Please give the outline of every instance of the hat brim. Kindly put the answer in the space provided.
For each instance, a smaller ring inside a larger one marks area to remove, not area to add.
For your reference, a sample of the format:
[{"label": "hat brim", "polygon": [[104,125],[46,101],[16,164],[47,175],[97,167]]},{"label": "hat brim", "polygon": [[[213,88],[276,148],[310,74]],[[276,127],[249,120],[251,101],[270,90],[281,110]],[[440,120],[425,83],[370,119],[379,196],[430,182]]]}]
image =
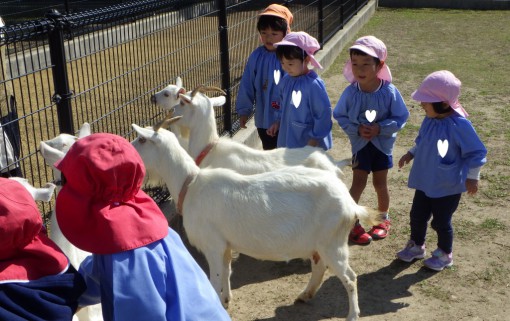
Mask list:
[{"label": "hat brim", "polygon": [[82,250],[96,254],[110,254],[129,250],[143,246],[164,238],[168,233],[168,222],[158,206],[151,197],[140,189],[131,200],[116,204],[112,204],[91,199],[73,190],[69,186],[64,186],[57,196],[56,207],[57,221],[64,236],[74,245]]},{"label": "hat brim", "polygon": [[[344,76],[349,83],[351,83],[355,82],[355,78],[352,69],[352,63],[350,59],[349,59],[344,66],[343,73]],[[378,78],[386,81],[391,83],[392,81],[392,75],[389,67],[388,67],[385,63],[379,72],[378,72],[377,76]]]},{"label": "hat brim", "polygon": [[[321,69],[323,69],[322,65],[319,63],[313,55],[307,53],[307,54],[310,59],[310,64],[314,67]],[[275,47],[279,47],[277,46],[283,45],[299,47],[299,46],[292,42],[287,40],[283,40],[272,45]]]},{"label": "hat brim", "polygon": [[31,242],[22,249],[18,251],[14,257],[0,261],[0,283],[30,281],[39,279],[46,276],[55,275],[63,273],[68,269],[70,264],[68,258],[54,242],[45,235],[45,230],[41,230],[34,238]]},{"label": "hat brim", "polygon": [[349,48],[350,49],[356,49],[361,51],[375,58],[379,58],[377,54],[372,48],[362,45],[354,45]]},{"label": "hat brim", "polygon": [[[415,90],[411,95],[412,99],[416,100],[415,101],[428,103],[443,102],[440,98],[430,95],[419,90]],[[463,107],[458,101],[451,101],[453,102],[448,102],[452,109],[461,116],[467,118],[469,115],[465,109]]]}]

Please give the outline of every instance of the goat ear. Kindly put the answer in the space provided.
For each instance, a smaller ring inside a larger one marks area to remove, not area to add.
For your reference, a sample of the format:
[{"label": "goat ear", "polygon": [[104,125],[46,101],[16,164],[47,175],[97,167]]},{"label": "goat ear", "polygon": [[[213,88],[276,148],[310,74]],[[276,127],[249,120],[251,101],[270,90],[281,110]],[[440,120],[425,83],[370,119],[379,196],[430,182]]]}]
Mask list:
[{"label": "goat ear", "polygon": [[183,83],[181,77],[178,76],[176,79],[176,86],[183,88],[181,87],[183,87]]},{"label": "goat ear", "polygon": [[179,94],[180,99],[183,101],[185,102],[183,103],[190,104],[191,104],[191,99],[193,99],[189,97],[185,94]]},{"label": "goat ear", "polygon": [[139,126],[136,124],[132,124],[132,128],[138,133],[138,135],[147,139],[151,137],[155,132],[155,131],[149,128],[143,128]]},{"label": "goat ear", "polygon": [[47,164],[51,166],[57,161],[61,159],[65,156],[65,153],[59,150],[52,147],[43,141],[41,141],[40,144],[40,151]]},{"label": "goat ear", "polygon": [[224,96],[220,96],[216,97],[211,97],[210,99],[213,107],[214,106],[220,106],[224,105],[226,101],[226,97]]},{"label": "goat ear", "polygon": [[86,122],[84,122],[78,133],[78,139],[88,136],[92,133],[91,132],[90,124]]}]

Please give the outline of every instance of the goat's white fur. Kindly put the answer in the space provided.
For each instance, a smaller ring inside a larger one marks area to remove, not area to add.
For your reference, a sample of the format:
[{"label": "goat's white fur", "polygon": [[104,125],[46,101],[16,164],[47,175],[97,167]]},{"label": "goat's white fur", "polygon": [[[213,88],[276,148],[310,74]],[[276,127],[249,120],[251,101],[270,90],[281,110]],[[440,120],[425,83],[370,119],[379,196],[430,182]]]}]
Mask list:
[{"label": "goat's white fur", "polygon": [[20,177],[9,177],[9,179],[14,180],[18,182],[24,186],[31,195],[35,201],[40,201],[49,202],[53,195],[56,185],[52,183],[46,183],[44,187],[37,188],[30,184],[26,178]]},{"label": "goat's white fur", "polygon": [[[63,133],[50,140],[40,142],[40,151],[47,165],[52,166],[55,181],[61,181],[61,172],[53,166],[55,162],[63,158],[71,146],[80,138],[90,135],[91,131],[89,123],[84,123],[79,131],[78,136],[75,136]],[[81,263],[87,256],[91,255],[91,253],[79,249],[73,245],[65,238],[60,229],[54,211],[50,217],[50,228],[49,235],[52,240],[59,246],[69,259],[73,266],[78,269]],[[80,309],[73,318],[73,321],[103,321],[101,304],[97,304]],[[57,195],[61,188],[59,185],[56,190]]]},{"label": "goat's white fur", "polygon": [[194,161],[179,144],[174,134],[162,128],[157,131],[132,124],[139,135],[132,143],[143,159],[147,173],[158,172],[166,183],[171,194],[177,196],[188,176],[196,176],[189,185],[182,206],[183,224],[190,242],[205,254],[210,270],[210,280],[225,307],[229,304],[231,297],[230,281],[232,250],[263,260],[286,261],[295,258],[310,258],[317,252],[321,258],[316,262],[312,259],[312,274],[306,289],[298,296],[299,300],[307,301],[313,297],[321,283],[326,267],[339,277],[346,289],[349,297],[349,321],[357,320],[359,313],[356,276],[348,263],[348,234],[357,218],[370,225],[378,224],[375,211],[369,211],[355,203],[343,182],[327,171],[300,166],[286,167],[275,171],[252,175],[242,175],[229,169],[219,168],[199,168]]},{"label": "goat's white fur", "polygon": [[[170,84],[166,87],[151,96],[151,102],[161,107],[164,111],[169,112],[177,105],[180,103],[180,94],[186,93],[181,77],[176,77],[176,84]],[[180,144],[187,150],[189,143],[188,141],[189,137],[189,130],[186,126],[174,124],[169,129],[174,132],[179,141]]]},{"label": "goat's white fur", "polygon": [[[179,93],[180,103],[176,104],[175,95],[166,95],[160,92],[155,95],[153,102],[165,110],[174,110],[173,116],[183,116],[177,123],[189,129],[189,145],[186,149],[195,160],[208,144],[217,142],[200,164],[200,167],[228,168],[242,174],[252,174],[265,172],[286,166],[300,165],[328,170],[333,172],[340,178],[344,177],[339,167],[347,166],[349,161],[334,162],[332,158],[321,149],[309,146],[294,149],[280,148],[265,151],[253,148],[229,138],[220,138],[217,131],[214,107],[224,105],[226,96],[209,97],[199,92],[192,97],[189,92],[185,94]],[[166,88],[171,87],[175,89],[176,85],[170,85]]]}]

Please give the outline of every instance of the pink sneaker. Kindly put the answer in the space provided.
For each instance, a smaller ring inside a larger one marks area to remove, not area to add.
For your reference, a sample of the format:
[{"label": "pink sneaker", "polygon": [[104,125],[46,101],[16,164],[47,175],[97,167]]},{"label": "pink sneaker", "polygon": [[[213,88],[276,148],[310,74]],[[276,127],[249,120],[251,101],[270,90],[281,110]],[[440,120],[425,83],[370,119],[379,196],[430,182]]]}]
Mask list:
[{"label": "pink sneaker", "polygon": [[405,262],[411,262],[415,259],[420,259],[424,258],[425,254],[426,254],[425,245],[420,246],[416,245],[414,241],[410,239],[404,249],[400,251],[396,254],[397,258]]},{"label": "pink sneaker", "polygon": [[427,259],[423,262],[425,266],[433,270],[437,271],[441,271],[445,268],[451,267],[453,264],[453,260],[452,253],[447,254],[442,250],[439,248],[432,252],[432,257]]}]

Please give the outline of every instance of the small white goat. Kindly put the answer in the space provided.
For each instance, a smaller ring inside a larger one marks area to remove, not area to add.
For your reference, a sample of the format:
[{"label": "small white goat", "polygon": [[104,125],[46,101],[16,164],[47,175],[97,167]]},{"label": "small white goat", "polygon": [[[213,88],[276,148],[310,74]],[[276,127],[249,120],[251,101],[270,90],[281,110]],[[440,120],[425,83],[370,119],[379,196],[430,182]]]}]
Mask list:
[{"label": "small white goat", "polygon": [[[133,128],[140,135],[132,143],[143,159],[148,174],[161,176],[172,195],[178,195],[177,207],[183,218],[183,223],[190,242],[205,254],[210,270],[210,280],[226,308],[232,297],[229,278],[231,271],[232,250],[263,260],[286,261],[295,258],[312,258],[312,273],[309,283],[297,299],[307,301],[314,296],[321,282],[327,267],[342,281],[349,298],[349,321],[357,320],[359,314],[356,275],[348,263],[348,234],[357,218],[369,225],[378,225],[378,214],[356,204],[350,195],[345,184],[330,172],[301,166],[286,167],[275,171],[252,175],[242,175],[229,169],[219,168],[199,168],[182,147],[173,133],[160,127],[165,124],[159,124],[153,129],[140,127],[134,124]],[[320,259],[313,259],[318,252]]]},{"label": "small white goat", "polygon": [[[339,167],[347,166],[349,161],[343,161],[335,163],[331,157],[321,149],[309,146],[291,149],[287,148],[279,148],[266,151],[252,148],[246,145],[228,138],[218,136],[214,110],[213,106],[222,106],[225,102],[225,96],[210,98],[200,91],[213,90],[226,94],[220,89],[215,87],[207,87],[199,86],[190,93],[183,94],[179,92],[180,103],[175,105],[175,95],[166,95],[160,92],[153,96],[153,102],[167,111],[172,105],[174,112],[174,116],[183,116],[177,123],[189,129],[189,146],[188,151],[200,167],[228,168],[242,174],[251,174],[262,173],[286,166],[293,166],[300,165],[328,170],[335,173],[340,178],[344,177]],[[177,88],[173,84],[168,87]]]},{"label": "small white goat", "polygon": [[[180,103],[180,95],[186,93],[181,77],[176,77],[176,84],[171,84],[166,87],[160,91],[151,96],[151,102],[162,108],[164,111],[169,112],[177,105]],[[188,149],[189,141],[189,128],[183,125],[178,125],[176,124],[171,126],[170,130],[175,133],[180,143],[183,148]]]},{"label": "small white goat", "polygon": [[[40,142],[40,151],[47,165],[52,166],[55,182],[57,182],[57,195],[61,188],[61,172],[53,166],[55,162],[63,158],[73,144],[80,138],[90,135],[91,132],[89,123],[84,123],[80,129],[78,137],[63,133],[50,140]],[[79,268],[81,263],[87,256],[91,255],[91,253],[78,249],[65,238],[60,229],[54,212],[50,217],[50,228],[49,235],[52,240],[59,246],[69,259],[72,265],[77,269]],[[78,311],[73,318],[74,321],[103,321],[101,304],[84,307]]]},{"label": "small white goat", "polygon": [[8,178],[16,181],[23,185],[32,196],[35,201],[40,201],[49,202],[51,199],[53,195],[56,185],[52,183],[46,183],[44,187],[38,188],[34,187],[33,185],[29,183],[27,179],[22,177],[10,177]]}]

